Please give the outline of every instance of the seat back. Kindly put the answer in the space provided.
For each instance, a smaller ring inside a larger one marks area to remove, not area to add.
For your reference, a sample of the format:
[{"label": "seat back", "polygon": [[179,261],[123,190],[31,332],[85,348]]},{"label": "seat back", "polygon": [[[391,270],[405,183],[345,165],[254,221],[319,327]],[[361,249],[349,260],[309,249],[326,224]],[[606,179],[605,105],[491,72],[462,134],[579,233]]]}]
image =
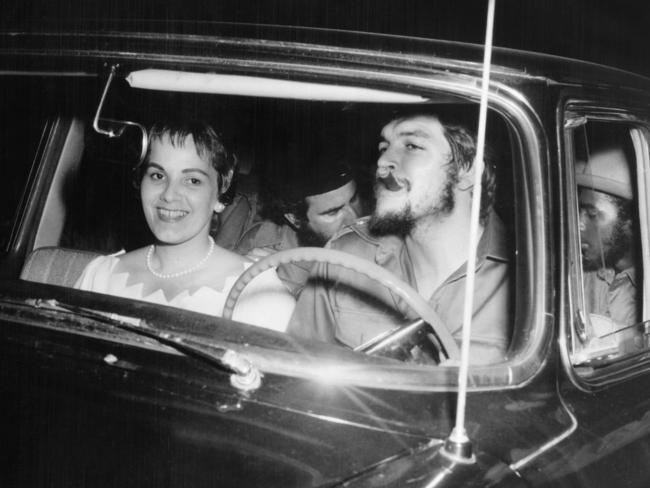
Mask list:
[{"label": "seat back", "polygon": [[88,251],[76,250],[57,247],[44,247],[36,249],[30,253],[25,263],[21,272],[20,278],[24,280],[70,287],[74,286],[87,264],[100,254]]}]

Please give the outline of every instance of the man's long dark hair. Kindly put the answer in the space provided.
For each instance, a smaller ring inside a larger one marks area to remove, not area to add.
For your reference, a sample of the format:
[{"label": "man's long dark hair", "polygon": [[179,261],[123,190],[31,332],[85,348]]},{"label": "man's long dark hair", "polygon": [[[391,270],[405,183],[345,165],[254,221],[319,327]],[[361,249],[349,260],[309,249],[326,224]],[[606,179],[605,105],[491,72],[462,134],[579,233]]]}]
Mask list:
[{"label": "man's long dark hair", "polygon": [[[451,149],[451,156],[450,160],[457,165],[457,169],[470,170],[473,166],[476,155],[476,137],[465,128],[459,125],[448,125],[441,121],[444,129],[444,135]],[[484,170],[482,177],[482,189],[480,211],[480,220],[483,225],[486,221],[494,203],[496,188],[496,179],[494,166],[489,160],[489,156],[485,158]],[[490,151],[485,151],[486,155]]]}]

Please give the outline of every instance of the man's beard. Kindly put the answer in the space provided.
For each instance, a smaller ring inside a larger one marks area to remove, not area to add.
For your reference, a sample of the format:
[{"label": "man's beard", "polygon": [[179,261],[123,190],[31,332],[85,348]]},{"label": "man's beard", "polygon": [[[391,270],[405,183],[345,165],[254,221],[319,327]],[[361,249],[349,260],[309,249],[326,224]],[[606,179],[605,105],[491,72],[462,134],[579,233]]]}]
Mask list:
[{"label": "man's beard", "polygon": [[299,245],[302,247],[323,247],[327,243],[329,239],[325,236],[317,232],[310,228],[307,222],[304,222],[300,227],[296,229],[296,233]]},{"label": "man's beard", "polygon": [[[455,203],[454,190],[458,182],[458,169],[456,165],[452,163],[447,166],[445,182],[442,188],[438,199],[429,209],[424,215],[415,215],[410,202],[406,204],[403,208],[397,211],[389,211],[382,215],[377,215],[377,209],[372,213],[368,226],[370,233],[376,236],[380,236],[395,235],[403,238],[409,235],[415,227],[420,217],[442,215],[447,215],[454,209]],[[377,185],[380,183],[376,183],[375,193],[377,191]]]},{"label": "man's beard", "polygon": [[605,249],[603,257],[598,256],[594,258],[588,257],[583,257],[583,269],[586,271],[596,271],[604,266],[606,268],[615,268],[615,266],[626,254],[630,253],[632,236],[630,234],[624,221],[618,221],[612,231],[612,234],[608,240],[605,241],[600,245]]},{"label": "man's beard", "polygon": [[372,235],[377,236],[395,235],[403,238],[410,234],[415,226],[416,220],[413,214],[410,204],[397,212],[390,212],[380,216],[375,213],[371,215],[368,225],[369,230]]}]

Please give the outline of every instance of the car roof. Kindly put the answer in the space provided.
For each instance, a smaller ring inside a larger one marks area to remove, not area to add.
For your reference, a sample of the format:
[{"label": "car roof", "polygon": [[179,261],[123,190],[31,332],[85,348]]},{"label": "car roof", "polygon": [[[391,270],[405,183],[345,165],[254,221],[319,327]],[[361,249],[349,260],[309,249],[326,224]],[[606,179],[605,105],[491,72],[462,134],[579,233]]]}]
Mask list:
[{"label": "car roof", "polygon": [[[91,19],[92,20],[56,22],[40,21],[35,24],[20,22],[11,27],[0,27],[0,54],[9,54],[16,50],[27,52],[30,48],[51,50],[53,37],[60,49],[92,49],[99,55],[98,47],[110,47],[112,42],[117,45],[140,49],[144,52],[173,53],[182,56],[218,56],[233,51],[244,52],[251,56],[302,59],[308,64],[312,56],[326,58],[341,63],[372,63],[375,59],[390,68],[403,67],[406,58],[409,69],[416,71],[436,69],[452,70],[471,75],[480,75],[483,50],[481,45],[451,41],[343,30],[275,25],[217,22]],[[532,82],[602,86],[609,87],[616,86],[645,90],[650,86],[650,79],[634,73],[589,62],[545,54],[498,47],[494,47],[492,59],[493,68],[492,77],[496,81],[516,80]],[[131,53],[137,57],[138,51]]]}]

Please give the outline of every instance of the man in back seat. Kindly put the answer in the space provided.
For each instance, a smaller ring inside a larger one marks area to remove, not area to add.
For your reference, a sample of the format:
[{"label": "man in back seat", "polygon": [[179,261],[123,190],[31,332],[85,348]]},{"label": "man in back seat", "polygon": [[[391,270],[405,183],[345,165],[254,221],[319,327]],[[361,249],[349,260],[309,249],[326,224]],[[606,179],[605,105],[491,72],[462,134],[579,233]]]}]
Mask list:
[{"label": "man in back seat", "polygon": [[[266,204],[266,214],[269,219],[253,224],[244,234],[237,245],[236,251],[254,259],[258,259],[272,253],[301,246],[314,246],[321,247],[343,227],[353,222],[361,215],[362,207],[354,177],[349,167],[339,160],[328,160],[323,156],[317,161],[316,166],[304,179],[289,182],[271,194]],[[311,265],[307,262],[278,266],[278,274],[289,290],[296,296],[300,293],[308,276]]]},{"label": "man in back seat", "polygon": [[[596,334],[601,335],[638,323],[640,318],[639,290],[637,286],[639,265],[637,260],[638,250],[636,246],[635,229],[639,224],[635,212],[634,195],[630,162],[622,147],[613,145],[595,148],[586,161],[577,162],[576,177],[579,194],[579,218],[585,300],[591,319],[609,328]],[[642,346],[642,338],[636,329],[632,328],[617,336],[618,340],[628,339],[635,342],[637,348]],[[601,322],[595,316],[606,317],[612,321]]]}]

